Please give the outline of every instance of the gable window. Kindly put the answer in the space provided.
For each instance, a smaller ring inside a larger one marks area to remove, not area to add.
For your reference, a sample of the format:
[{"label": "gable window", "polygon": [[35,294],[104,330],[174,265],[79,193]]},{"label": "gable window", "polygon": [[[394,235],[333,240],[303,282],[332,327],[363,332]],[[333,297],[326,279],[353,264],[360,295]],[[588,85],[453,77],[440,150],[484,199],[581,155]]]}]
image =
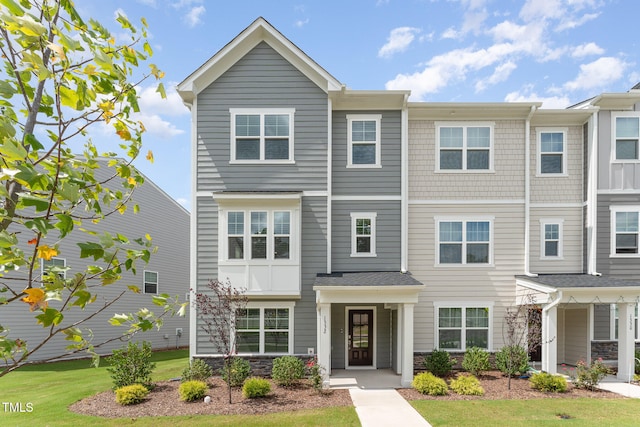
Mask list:
[{"label": "gable window", "polygon": [[625,115],[634,113],[618,113],[615,117],[614,136],[615,146],[613,147],[614,151],[614,159],[622,161],[636,161],[640,159],[640,119],[637,115],[633,116]]},{"label": "gable window", "polygon": [[614,256],[636,256],[640,255],[639,249],[640,231],[640,206],[611,206],[611,255]]},{"label": "gable window", "polygon": [[153,294],[158,294],[158,272],[144,270],[144,281],[143,285],[144,289],[144,293]]},{"label": "gable window", "polygon": [[52,257],[51,259],[47,260],[43,258],[41,260],[41,274],[44,278],[45,275],[53,273],[58,275],[59,278],[63,280],[66,279],[66,259],[62,258]]},{"label": "gable window", "polygon": [[381,133],[380,128],[382,115],[347,115],[348,129],[348,142],[347,167],[358,167],[362,168],[373,167],[381,167],[381,160],[380,145]]},{"label": "gable window", "polygon": [[278,354],[288,354],[292,352],[293,334],[293,304],[265,303],[249,303],[247,308],[236,311],[236,352],[241,353]]},{"label": "gable window", "polygon": [[437,131],[437,163],[436,170],[443,171],[488,171],[492,169],[493,124],[477,123],[460,124],[459,123],[436,123]]},{"label": "gable window", "polygon": [[243,109],[230,109],[231,119],[231,161],[238,163],[270,162],[275,163],[293,163],[293,149],[294,109],[267,109],[263,110]]},{"label": "gable window", "polygon": [[538,176],[549,176],[547,175],[563,176],[567,176],[567,158],[566,129],[540,129],[537,131],[538,137],[538,165],[537,172]]},{"label": "gable window", "polygon": [[438,264],[490,264],[492,259],[491,254],[491,220],[437,220],[438,228]]},{"label": "gable window", "polygon": [[351,226],[352,234],[351,257],[376,257],[376,213],[351,213]]},{"label": "gable window", "polygon": [[[226,239],[227,245],[226,251],[228,260],[283,260],[290,259],[292,218],[291,211],[272,210],[256,211],[243,211],[236,210],[227,212],[226,217],[227,223],[226,227],[227,233]],[[247,251],[245,249],[245,242],[249,242]],[[249,226],[245,227],[246,222]]]},{"label": "gable window", "polygon": [[562,244],[563,220],[559,219],[540,219],[541,233],[541,250],[540,248],[541,259],[561,259],[563,246]]},{"label": "gable window", "polygon": [[446,350],[459,350],[463,351],[471,347],[479,347],[485,349],[490,349],[489,335],[490,323],[490,307],[476,306],[437,306],[436,314],[437,336],[436,348]]}]

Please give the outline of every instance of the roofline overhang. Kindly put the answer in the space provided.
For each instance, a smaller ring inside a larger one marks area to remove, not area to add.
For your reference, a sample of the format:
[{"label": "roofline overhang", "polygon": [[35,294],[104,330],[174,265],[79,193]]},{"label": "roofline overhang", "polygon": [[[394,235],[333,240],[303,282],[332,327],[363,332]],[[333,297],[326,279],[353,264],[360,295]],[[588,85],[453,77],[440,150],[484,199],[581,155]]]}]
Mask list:
[{"label": "roofline overhang", "polygon": [[590,108],[574,109],[537,109],[531,119],[532,126],[574,125],[582,125],[590,120],[595,112],[599,111],[600,107],[588,107]]},{"label": "roofline overhang", "polygon": [[[516,279],[516,285],[522,286],[537,292],[544,293],[548,297],[556,294],[561,293],[562,297],[559,303],[564,304],[574,303],[579,304],[604,303],[617,303],[621,302],[636,303],[640,302],[640,287],[626,286],[604,287],[554,287],[537,283],[522,279]],[[536,302],[543,303],[547,303],[551,301],[551,297],[546,300],[540,298],[536,298]]]},{"label": "roofline overhang", "polygon": [[399,304],[417,304],[420,291],[424,289],[425,285],[400,285],[378,286],[369,286],[365,285],[359,286],[316,285],[312,288],[316,293],[316,303],[376,303]]},{"label": "roofline overhang", "polygon": [[399,90],[395,91],[385,90],[351,90],[343,86],[340,91],[329,91],[329,97],[332,102],[332,110],[397,110],[405,108],[410,94],[410,90]]},{"label": "roofline overhang", "polygon": [[623,93],[603,93],[593,98],[589,103],[602,109],[608,110],[610,109],[621,110],[629,110],[633,108],[636,103],[640,103],[640,91],[635,90]]},{"label": "roofline overhang", "polygon": [[221,192],[213,192],[212,195],[215,201],[224,201],[257,200],[294,200],[299,201],[302,197],[302,192],[287,192],[283,193],[273,192],[233,192],[229,193]]},{"label": "roofline overhang", "polygon": [[453,102],[408,102],[409,120],[447,120],[451,121],[462,120],[484,120],[507,119],[525,119],[530,115],[532,107],[538,108],[543,104],[540,102],[525,102],[517,103],[499,102],[483,103],[465,102],[461,103]]}]

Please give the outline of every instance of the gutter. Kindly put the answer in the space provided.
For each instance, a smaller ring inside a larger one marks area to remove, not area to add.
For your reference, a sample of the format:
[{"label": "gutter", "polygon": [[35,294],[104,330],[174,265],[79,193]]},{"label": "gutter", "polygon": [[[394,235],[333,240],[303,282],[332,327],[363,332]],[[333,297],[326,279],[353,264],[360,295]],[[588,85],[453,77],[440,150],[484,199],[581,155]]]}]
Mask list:
[{"label": "gutter", "polygon": [[595,111],[592,116],[592,131],[591,139],[588,146],[589,154],[586,200],[587,212],[586,216],[587,226],[587,273],[596,276],[602,276],[596,271],[597,265],[596,251],[597,249],[597,190],[598,158],[597,154],[598,144],[598,134],[599,130],[598,119],[598,115],[599,111]]},{"label": "gutter", "polygon": [[409,157],[408,152],[409,148],[408,137],[408,99],[409,95],[405,94],[401,115],[402,119],[401,128],[401,260],[400,271],[405,274],[408,270],[408,200],[409,196],[408,189],[409,166],[408,161]]},{"label": "gutter", "polygon": [[530,135],[531,125],[531,118],[536,110],[536,106],[532,105],[529,113],[525,121],[525,220],[524,251],[524,275],[532,277],[537,277],[537,274],[531,273],[530,270],[530,219],[531,191],[530,187],[531,177],[531,151],[530,147],[531,141]]}]

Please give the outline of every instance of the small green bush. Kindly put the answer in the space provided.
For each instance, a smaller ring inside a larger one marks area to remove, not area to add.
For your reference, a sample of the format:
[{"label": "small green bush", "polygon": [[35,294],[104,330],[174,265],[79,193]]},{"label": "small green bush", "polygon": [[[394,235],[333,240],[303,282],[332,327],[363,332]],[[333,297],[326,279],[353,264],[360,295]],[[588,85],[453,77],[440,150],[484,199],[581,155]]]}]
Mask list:
[{"label": "small green bush", "polygon": [[279,385],[287,387],[297,383],[304,375],[304,364],[302,360],[294,356],[283,356],[273,360],[272,375],[273,380]]},{"label": "small green bush", "polygon": [[231,364],[231,369],[230,376],[226,366],[220,370],[221,377],[225,382],[229,383],[231,387],[238,387],[242,386],[245,380],[250,376],[251,370],[250,363],[246,360],[242,358],[238,357],[234,357],[226,362]]},{"label": "small green bush", "polygon": [[419,374],[415,376],[412,382],[412,387],[421,393],[433,396],[446,395],[448,391],[447,383],[442,379],[429,372],[425,372]]},{"label": "small green bush", "polygon": [[531,384],[534,389],[545,392],[562,393],[567,391],[567,383],[566,379],[562,376],[558,375],[554,375],[544,372],[539,372],[541,373],[536,373],[531,376],[530,381]]},{"label": "small green bush", "polygon": [[433,352],[425,357],[425,366],[427,370],[437,376],[444,376],[449,374],[456,363],[456,360],[450,357],[449,353],[447,351],[443,350],[434,349]]},{"label": "small green bush", "polygon": [[527,372],[529,367],[528,362],[528,356],[527,352],[523,347],[516,345],[512,346],[503,346],[496,354],[496,368],[500,370],[504,374],[511,377],[523,374]]},{"label": "small green bush", "polygon": [[634,369],[636,375],[640,374],[640,350],[636,350],[635,353],[635,362]]},{"label": "small green bush", "polygon": [[576,387],[594,390],[602,379],[611,373],[611,369],[606,366],[601,357],[600,359],[593,360],[590,365],[581,360],[577,362],[575,376],[571,379]]},{"label": "small green bush", "polygon": [[140,384],[131,384],[133,385],[124,386],[116,389],[115,392],[116,398],[116,402],[122,405],[129,405],[136,404],[141,402],[145,399],[149,392],[149,390],[144,386]]},{"label": "small green bush", "polygon": [[203,381],[194,380],[181,383],[179,387],[180,400],[187,402],[192,402],[203,398],[206,394],[208,390],[208,385]]},{"label": "small green bush", "polygon": [[484,390],[481,386],[479,380],[475,376],[471,375],[460,375],[451,381],[449,387],[456,393],[460,395],[484,395]]},{"label": "small green bush", "polygon": [[144,386],[149,390],[153,387],[151,376],[152,372],[155,368],[156,364],[151,362],[152,352],[151,343],[144,341],[141,348],[138,343],[129,342],[126,348],[113,351],[113,355],[106,359],[111,366],[106,369],[110,374],[114,385],[113,390],[133,384],[140,384]]},{"label": "small green bush", "polygon": [[470,347],[466,352],[463,359],[462,364],[463,369],[469,372],[475,376],[481,375],[482,373],[491,369],[491,366],[489,360],[489,353],[483,349],[478,347]]},{"label": "small green bush", "polygon": [[271,390],[271,386],[268,380],[261,378],[253,377],[247,379],[244,383],[242,391],[245,398],[255,398],[264,397],[268,395]]},{"label": "small green bush", "polygon": [[183,370],[181,380],[183,382],[195,380],[201,381],[205,381],[213,375],[213,370],[203,359],[194,358],[187,367]]}]

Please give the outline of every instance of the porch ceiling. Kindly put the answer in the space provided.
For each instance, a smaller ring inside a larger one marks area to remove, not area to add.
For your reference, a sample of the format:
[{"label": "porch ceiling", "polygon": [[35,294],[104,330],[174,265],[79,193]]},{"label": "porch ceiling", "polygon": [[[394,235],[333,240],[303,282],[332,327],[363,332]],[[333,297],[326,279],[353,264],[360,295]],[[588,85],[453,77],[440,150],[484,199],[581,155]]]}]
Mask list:
[{"label": "porch ceiling", "polygon": [[313,288],[316,292],[316,303],[410,303],[414,304],[418,302],[418,294],[425,287],[422,283],[412,277],[410,273],[392,272],[341,272],[328,274],[318,274]]}]

